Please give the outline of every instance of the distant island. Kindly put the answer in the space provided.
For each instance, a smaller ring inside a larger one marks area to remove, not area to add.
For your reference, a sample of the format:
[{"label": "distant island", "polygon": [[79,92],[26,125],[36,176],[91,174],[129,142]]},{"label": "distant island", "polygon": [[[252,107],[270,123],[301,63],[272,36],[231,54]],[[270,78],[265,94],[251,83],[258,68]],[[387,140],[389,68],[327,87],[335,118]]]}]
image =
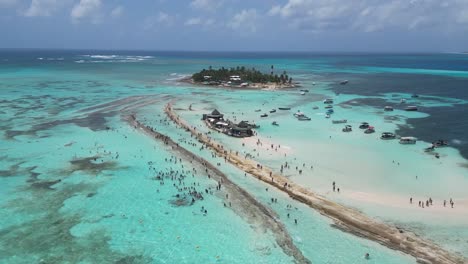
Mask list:
[{"label": "distant island", "polygon": [[195,73],[190,77],[182,80],[184,81],[188,81],[194,84],[228,87],[235,87],[267,88],[271,89],[288,88],[298,87],[298,83],[293,82],[293,79],[284,71],[280,74],[275,74],[273,65],[272,64],[270,74],[265,74],[254,68],[247,68],[243,66],[240,66],[228,68],[222,67],[218,69],[213,69],[211,66],[207,69],[203,69],[199,72]]}]

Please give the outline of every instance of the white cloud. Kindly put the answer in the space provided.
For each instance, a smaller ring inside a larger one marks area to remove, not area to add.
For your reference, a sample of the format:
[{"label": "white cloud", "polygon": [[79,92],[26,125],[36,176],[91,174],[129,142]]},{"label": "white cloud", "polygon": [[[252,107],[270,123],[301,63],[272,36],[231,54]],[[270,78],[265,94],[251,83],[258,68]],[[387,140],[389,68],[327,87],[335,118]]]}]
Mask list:
[{"label": "white cloud", "polygon": [[205,26],[205,27],[213,25],[215,22],[215,20],[213,19],[207,18],[209,19],[205,19],[198,17],[194,17],[196,18],[191,18],[185,21],[184,25],[189,26]]},{"label": "white cloud", "polygon": [[71,17],[74,22],[78,22],[82,19],[88,17],[93,17],[93,21],[97,23],[98,13],[98,12],[101,6],[101,0],[80,0],[79,3],[75,4],[71,12]]},{"label": "white cloud", "polygon": [[228,22],[227,26],[235,30],[237,30],[243,33],[251,33],[256,32],[257,28],[257,11],[254,9],[245,9],[240,12],[234,15],[234,17]]},{"label": "white cloud", "polygon": [[118,6],[114,8],[111,12],[111,16],[115,18],[119,17],[123,14],[124,10],[124,7],[122,6]]},{"label": "white cloud", "polygon": [[193,0],[190,4],[193,8],[206,11],[214,11],[219,8],[223,4],[223,0]]},{"label": "white cloud", "polygon": [[352,29],[360,31],[369,32],[381,30],[388,28],[398,28],[404,30],[411,30],[425,28],[441,27],[446,28],[456,23],[468,24],[468,0],[452,0],[448,1],[440,0],[362,0],[358,1],[340,0],[289,0],[283,5],[274,5],[267,13],[267,15],[280,17],[290,25],[296,28],[315,31],[320,31],[328,29],[337,30],[347,30]]},{"label": "white cloud", "polygon": [[[50,16],[59,8],[60,2],[59,0],[32,0],[30,5],[28,9],[24,12],[24,16],[32,17],[41,16]],[[8,0],[5,2],[9,2]]]}]

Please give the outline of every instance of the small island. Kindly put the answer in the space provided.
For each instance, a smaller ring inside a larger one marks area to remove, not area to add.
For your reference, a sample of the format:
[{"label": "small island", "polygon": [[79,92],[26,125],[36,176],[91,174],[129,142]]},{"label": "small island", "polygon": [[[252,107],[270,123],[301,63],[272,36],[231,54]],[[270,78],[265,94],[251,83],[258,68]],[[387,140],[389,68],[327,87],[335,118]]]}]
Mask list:
[{"label": "small island", "polygon": [[213,69],[210,65],[208,69],[203,69],[199,72],[195,73],[190,77],[183,80],[184,81],[188,81],[194,84],[228,87],[249,88],[266,88],[270,89],[291,88],[298,87],[298,83],[293,81],[293,79],[284,71],[279,75],[274,73],[274,67],[272,64],[270,74],[263,73],[255,68],[247,68],[243,66],[240,66],[229,68],[222,67],[218,69]]}]

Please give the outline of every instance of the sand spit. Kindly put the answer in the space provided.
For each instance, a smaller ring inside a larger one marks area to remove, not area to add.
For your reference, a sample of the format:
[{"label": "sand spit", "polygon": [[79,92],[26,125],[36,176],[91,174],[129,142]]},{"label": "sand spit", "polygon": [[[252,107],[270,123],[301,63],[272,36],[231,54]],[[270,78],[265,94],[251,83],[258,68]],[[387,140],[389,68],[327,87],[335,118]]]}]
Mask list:
[{"label": "sand spit", "polygon": [[198,132],[195,127],[191,126],[177,115],[172,108],[172,101],[165,106],[165,111],[170,119],[185,130],[190,132],[201,142],[231,163],[240,169],[265,182],[283,191],[293,198],[311,207],[334,221],[334,227],[339,229],[367,239],[375,241],[389,248],[406,253],[416,258],[419,263],[438,263],[457,264],[468,263],[468,261],[463,257],[447,251],[435,244],[420,237],[413,233],[405,231],[397,227],[386,224],[373,219],[354,209],[349,208],[329,200],[293,182],[281,175],[251,159],[247,159],[230,150],[224,149],[222,145],[217,142],[212,140],[208,135]]},{"label": "sand spit", "polygon": [[152,128],[145,125],[137,120],[135,115],[127,115],[122,118],[135,128],[138,128],[155,139],[162,141],[180,154],[182,154],[187,160],[191,160],[196,162],[208,169],[212,178],[222,183],[223,188],[229,192],[230,200],[235,201],[232,208],[236,211],[241,212],[241,216],[246,217],[249,222],[258,225],[264,230],[270,230],[275,236],[277,244],[282,248],[284,253],[294,258],[295,263],[302,263],[306,264],[311,263],[295,245],[291,237],[283,224],[279,221],[277,216],[274,211],[259,202],[247,192],[233,182],[222,172],[215,166],[204,159],[181,147],[169,137],[158,132]]}]

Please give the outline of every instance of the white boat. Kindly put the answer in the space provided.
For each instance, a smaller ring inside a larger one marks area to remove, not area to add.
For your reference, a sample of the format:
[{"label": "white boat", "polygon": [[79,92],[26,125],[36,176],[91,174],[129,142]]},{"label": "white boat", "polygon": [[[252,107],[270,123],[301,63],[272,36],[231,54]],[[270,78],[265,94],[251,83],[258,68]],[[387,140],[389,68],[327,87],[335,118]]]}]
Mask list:
[{"label": "white boat", "polygon": [[405,109],[405,111],[417,111],[418,110],[417,106],[407,106]]},{"label": "white boat", "polygon": [[330,118],[330,115],[328,114],[327,113],[325,117],[327,118]]},{"label": "white boat", "polygon": [[414,137],[401,137],[399,143],[402,144],[416,144],[417,139]]},{"label": "white boat", "polygon": [[351,125],[347,125],[341,130],[344,132],[351,132],[352,130],[352,129]]},{"label": "white boat", "polygon": [[312,85],[316,85],[315,81],[314,83],[313,81]]},{"label": "white boat", "polygon": [[311,119],[311,118],[304,115],[297,118],[299,121],[310,121]]},{"label": "white boat", "polygon": [[325,104],[333,104],[333,99],[329,98],[326,99],[322,102]]},{"label": "white boat", "polygon": [[296,118],[301,116],[305,116],[305,114],[299,111],[293,114]]},{"label": "white boat", "polygon": [[394,110],[392,106],[385,106],[384,109],[384,111],[393,111]]},{"label": "white boat", "polygon": [[305,92],[303,91],[299,94],[304,95],[305,95]]},{"label": "white boat", "polygon": [[384,140],[386,140],[395,139],[396,137],[397,136],[393,133],[389,132],[383,132],[380,138]]},{"label": "white boat", "polygon": [[402,103],[406,103],[406,99],[402,99],[401,98],[400,103],[404,104]]}]

